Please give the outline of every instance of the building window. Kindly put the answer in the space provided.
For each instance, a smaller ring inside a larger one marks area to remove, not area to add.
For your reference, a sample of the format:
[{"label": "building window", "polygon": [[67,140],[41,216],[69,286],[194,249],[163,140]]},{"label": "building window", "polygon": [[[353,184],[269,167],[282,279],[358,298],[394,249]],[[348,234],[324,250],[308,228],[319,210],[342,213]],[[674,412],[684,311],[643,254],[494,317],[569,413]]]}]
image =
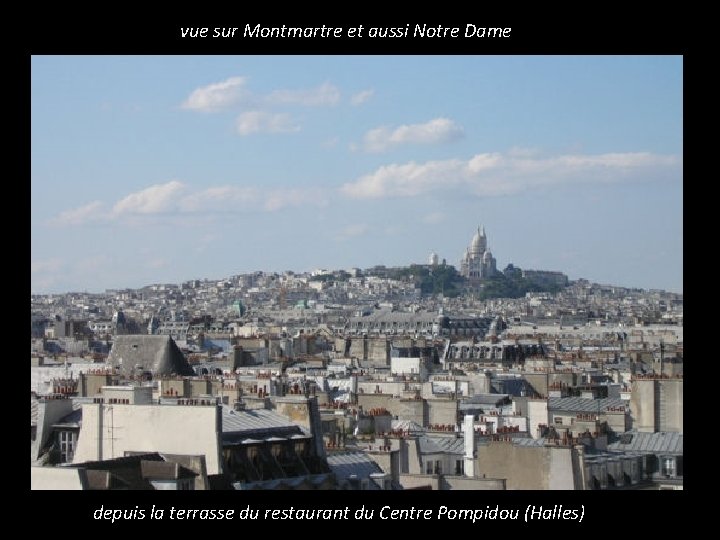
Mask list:
[{"label": "building window", "polygon": [[662,474],[668,477],[675,477],[675,460],[671,457],[666,457],[661,459],[662,465]]},{"label": "building window", "polygon": [[555,424],[561,425],[563,424],[563,420],[562,417],[555,417]]},{"label": "building window", "polygon": [[433,465],[432,461],[428,461],[426,464],[426,474],[432,474],[433,472]]},{"label": "building window", "polygon": [[75,433],[70,431],[60,431],[59,436],[61,459],[61,463],[68,463],[72,462],[74,455],[74,450],[77,438]]},{"label": "building window", "polygon": [[456,475],[460,475],[464,474],[464,464],[463,460],[456,460],[455,473]]}]

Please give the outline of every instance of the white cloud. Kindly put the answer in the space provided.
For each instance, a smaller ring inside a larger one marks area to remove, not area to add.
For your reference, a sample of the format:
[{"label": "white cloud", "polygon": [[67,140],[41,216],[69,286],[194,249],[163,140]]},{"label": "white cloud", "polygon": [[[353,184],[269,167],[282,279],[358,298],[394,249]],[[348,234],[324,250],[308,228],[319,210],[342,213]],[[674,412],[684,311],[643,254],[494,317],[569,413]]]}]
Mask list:
[{"label": "white cloud", "polygon": [[256,133],[288,133],[300,131],[300,126],[293,122],[290,116],[285,113],[272,113],[261,111],[249,111],[239,115],[236,121],[236,127],[239,134],[244,136]]},{"label": "white cloud", "polygon": [[220,210],[230,210],[236,206],[257,201],[259,194],[257,189],[250,187],[222,186],[212,187],[186,195],[178,202],[178,210],[185,212],[195,212],[213,209]]},{"label": "white cloud", "polygon": [[174,180],[166,183],[154,185],[124,197],[114,204],[111,212],[100,212],[104,205],[96,201],[72,210],[64,211],[52,221],[62,225],[81,225],[97,221],[100,214],[106,222],[140,216],[150,217],[160,215],[169,215],[182,221],[204,216],[211,219],[214,214],[254,209],[272,212],[280,209],[306,206],[323,207],[329,203],[329,190],[311,187],[305,188],[279,188],[268,190],[254,187],[230,186],[216,186],[194,191],[180,181]]},{"label": "white cloud", "polygon": [[113,216],[119,216],[125,214],[154,214],[171,211],[176,208],[179,197],[185,188],[184,184],[176,180],[163,184],[159,184],[151,186],[143,190],[128,195],[116,203],[113,207]]},{"label": "white cloud", "polygon": [[425,123],[399,126],[395,128],[385,126],[373,129],[367,132],[363,139],[363,148],[369,152],[383,152],[394,146],[402,144],[439,144],[454,141],[464,136],[464,130],[462,126],[447,118],[436,118]]},{"label": "white cloud", "polygon": [[355,94],[351,97],[350,101],[353,106],[358,106],[368,101],[374,94],[374,89],[366,89]]},{"label": "white cloud", "polygon": [[391,164],[380,167],[375,171],[341,187],[341,192],[351,198],[410,197],[438,191],[457,190],[479,196],[494,196],[514,193],[531,188],[564,183],[591,182],[610,182],[648,179],[673,173],[682,174],[678,167],[681,161],[675,156],[646,153],[612,153],[593,155],[565,155],[553,157],[522,156],[515,153],[480,153],[467,160],[454,159],[419,163]]},{"label": "white cloud", "polygon": [[242,99],[245,94],[243,90],[246,80],[244,77],[232,77],[224,81],[208,85],[194,90],[182,105],[183,108],[193,110],[205,112],[211,112],[229,108],[236,104]]},{"label": "white cloud", "polygon": [[103,206],[102,202],[98,201],[94,201],[74,209],[67,210],[60,213],[52,222],[59,225],[78,225],[89,222],[89,221],[98,220],[104,217]]},{"label": "white cloud", "polygon": [[316,188],[302,189],[291,189],[273,190],[268,193],[263,203],[263,208],[268,211],[274,211],[289,207],[314,206],[325,206],[329,203],[326,193],[322,190]]},{"label": "white cloud", "polygon": [[278,105],[324,106],[329,106],[336,105],[340,100],[341,95],[339,89],[335,86],[326,82],[316,88],[305,90],[276,90],[272,92],[267,96],[266,101],[271,104]]}]

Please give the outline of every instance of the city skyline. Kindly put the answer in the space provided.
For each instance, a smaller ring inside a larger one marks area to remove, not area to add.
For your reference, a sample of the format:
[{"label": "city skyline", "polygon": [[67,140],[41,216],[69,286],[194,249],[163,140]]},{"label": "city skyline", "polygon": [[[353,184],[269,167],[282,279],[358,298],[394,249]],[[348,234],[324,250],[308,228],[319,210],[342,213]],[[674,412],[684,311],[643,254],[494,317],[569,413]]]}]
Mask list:
[{"label": "city skyline", "polygon": [[219,277],[249,272],[406,265],[426,262],[431,250],[456,267],[477,226],[484,225],[499,270],[512,263],[519,267],[566,272],[570,278],[625,286],[682,292],[682,56],[384,56],[281,56],[33,56],[31,64],[31,291],[37,293],[134,288],[155,283]]}]

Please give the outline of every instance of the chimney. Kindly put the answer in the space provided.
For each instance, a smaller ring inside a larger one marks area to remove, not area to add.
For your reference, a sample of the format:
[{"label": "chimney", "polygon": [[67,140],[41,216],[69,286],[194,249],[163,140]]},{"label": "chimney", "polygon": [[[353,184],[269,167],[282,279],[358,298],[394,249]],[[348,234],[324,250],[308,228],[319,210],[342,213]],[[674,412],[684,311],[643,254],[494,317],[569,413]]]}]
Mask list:
[{"label": "chimney", "polygon": [[476,442],[474,430],[474,415],[465,415],[463,424],[464,440],[465,453],[464,462],[464,472],[466,477],[475,477],[475,472]]}]

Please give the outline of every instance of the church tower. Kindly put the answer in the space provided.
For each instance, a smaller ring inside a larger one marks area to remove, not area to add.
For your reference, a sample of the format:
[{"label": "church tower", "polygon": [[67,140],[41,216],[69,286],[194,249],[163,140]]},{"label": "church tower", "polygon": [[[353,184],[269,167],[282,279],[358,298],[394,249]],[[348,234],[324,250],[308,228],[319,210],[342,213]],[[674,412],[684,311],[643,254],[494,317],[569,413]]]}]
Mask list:
[{"label": "church tower", "polygon": [[485,231],[484,226],[480,226],[473,237],[470,244],[460,262],[460,274],[472,281],[477,281],[491,277],[497,272],[496,267],[496,261],[487,247],[487,237]]}]

